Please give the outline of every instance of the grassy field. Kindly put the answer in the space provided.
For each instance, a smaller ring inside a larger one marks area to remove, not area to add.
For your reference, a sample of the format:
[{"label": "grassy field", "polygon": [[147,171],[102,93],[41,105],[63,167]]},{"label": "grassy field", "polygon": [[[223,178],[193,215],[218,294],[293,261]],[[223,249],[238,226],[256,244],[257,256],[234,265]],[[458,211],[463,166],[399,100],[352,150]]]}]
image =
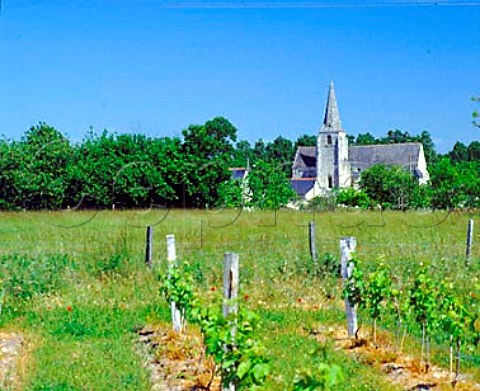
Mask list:
[{"label": "grassy field", "polygon": [[[158,292],[160,283],[145,266],[145,226],[154,225],[154,261],[159,268],[165,267],[166,252],[165,235],[174,233],[180,262],[188,262],[199,292],[205,295],[221,286],[223,257],[225,250],[240,253],[241,275],[241,294],[249,297],[247,305],[258,311],[263,321],[262,339],[272,360],[272,373],[263,390],[290,390],[296,369],[312,365],[320,358],[311,357],[310,352],[318,348],[318,343],[308,332],[322,325],[345,327],[339,282],[334,278],[320,278],[314,275],[309,254],[308,222],[315,220],[319,258],[338,257],[339,240],[343,236],[356,236],[358,245],[357,255],[371,265],[383,258],[399,276],[407,275],[419,262],[430,262],[437,274],[455,277],[459,295],[467,294],[478,281],[480,266],[480,235],[475,234],[471,268],[464,268],[467,219],[479,220],[479,214],[457,213],[369,212],[349,211],[313,213],[291,211],[263,212],[157,210],[151,211],[22,212],[1,214],[0,236],[1,277],[8,291],[0,320],[3,330],[23,332],[28,340],[27,353],[23,356],[21,384],[12,388],[29,390],[149,390],[149,376],[137,351],[135,330],[146,324],[168,321],[169,312],[165,301]],[[340,364],[349,378],[339,390],[395,390],[380,373],[353,360],[326,344],[322,360]],[[465,367],[480,379],[474,368],[480,366],[478,350],[465,359]],[[413,351],[420,349],[413,330],[406,346]],[[449,352],[440,345],[436,360],[445,363]]]}]

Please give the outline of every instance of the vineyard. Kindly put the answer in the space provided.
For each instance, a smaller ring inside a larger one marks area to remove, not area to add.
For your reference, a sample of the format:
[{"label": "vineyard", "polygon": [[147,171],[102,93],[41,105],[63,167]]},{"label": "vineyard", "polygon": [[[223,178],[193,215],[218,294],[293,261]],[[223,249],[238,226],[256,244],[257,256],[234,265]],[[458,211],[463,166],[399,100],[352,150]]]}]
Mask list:
[{"label": "vineyard", "polygon": [[[285,211],[258,212],[174,210],[3,213],[0,229],[0,260],[2,264],[2,306],[0,319],[2,335],[21,335],[23,343],[10,375],[3,379],[2,390],[152,390],[151,368],[145,364],[145,353],[139,347],[139,334],[165,332],[161,343],[150,343],[148,352],[158,363],[174,354],[178,361],[187,359],[191,351],[201,349],[201,358],[212,373],[200,379],[186,372],[175,374],[192,385],[218,387],[221,382],[237,389],[292,390],[361,390],[446,389],[475,390],[480,385],[480,236],[474,231],[467,263],[466,242],[468,220],[478,221],[478,214],[438,212],[432,213],[369,212],[349,211],[316,213]],[[238,293],[224,300],[224,273],[226,254],[238,256]],[[349,273],[341,269],[340,241],[347,236],[355,238],[356,245],[346,260]],[[348,338],[345,300],[357,313],[357,325]],[[177,339],[169,337],[174,302],[180,323]],[[314,240],[316,256],[312,258],[309,225],[314,220],[316,229]],[[166,235],[175,235],[175,257],[168,253]],[[172,339],[177,343],[175,350],[165,348]],[[193,349],[192,335],[201,343]]]}]

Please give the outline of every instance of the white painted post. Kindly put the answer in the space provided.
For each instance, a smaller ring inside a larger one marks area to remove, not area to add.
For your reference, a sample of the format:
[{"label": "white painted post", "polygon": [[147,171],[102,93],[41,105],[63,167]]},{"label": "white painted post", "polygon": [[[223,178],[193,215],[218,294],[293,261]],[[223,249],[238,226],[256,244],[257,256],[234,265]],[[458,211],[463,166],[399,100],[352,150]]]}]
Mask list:
[{"label": "white painted post", "polygon": [[[352,258],[352,254],[355,250],[356,246],[356,241],[355,237],[342,237],[340,241],[341,264],[341,268],[343,285],[345,288],[346,280],[351,277],[353,270],[354,266],[353,262],[350,262]],[[345,307],[347,322],[348,337],[353,337],[357,330],[357,315],[355,306],[351,304],[347,297],[345,300]]]},{"label": "white painted post", "polygon": [[474,225],[474,220],[470,219],[468,223],[467,232],[466,252],[466,265],[468,266],[470,262],[471,258],[471,251],[473,239]]},{"label": "white painted post", "polygon": [[[225,318],[232,314],[238,314],[238,304],[237,300],[238,296],[239,280],[239,254],[228,252],[224,254],[224,265],[223,288],[223,294],[224,298],[223,303],[223,315]],[[226,386],[222,386],[222,391],[235,391],[235,385],[231,383]],[[232,337],[235,336],[236,329],[235,324],[232,328]],[[232,347],[226,346],[226,350]]]},{"label": "white painted post", "polygon": [[[167,252],[168,270],[170,271],[176,264],[176,256],[175,239],[175,235],[166,235]],[[180,311],[178,310],[174,301],[170,302],[171,308],[171,312],[173,328],[174,332],[181,332],[183,327],[183,320]]]}]

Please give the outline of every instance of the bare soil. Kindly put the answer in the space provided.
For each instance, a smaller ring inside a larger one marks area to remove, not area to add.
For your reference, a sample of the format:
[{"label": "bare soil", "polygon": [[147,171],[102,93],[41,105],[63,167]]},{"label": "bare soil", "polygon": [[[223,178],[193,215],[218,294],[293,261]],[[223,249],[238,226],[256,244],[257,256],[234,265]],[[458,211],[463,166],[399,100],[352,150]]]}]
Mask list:
[{"label": "bare soil", "polygon": [[146,358],[146,365],[150,372],[153,391],[184,391],[205,390],[220,391],[220,379],[215,373],[215,366],[212,360],[205,357],[201,334],[190,328],[182,333],[176,333],[172,330],[170,325],[157,325],[153,326],[147,326],[138,331],[141,348]]},{"label": "bare soil", "polygon": [[316,339],[323,343],[333,339],[336,348],[341,349],[361,363],[372,366],[385,374],[391,382],[409,391],[424,390],[431,390],[440,391],[447,390],[470,391],[480,390],[480,385],[466,375],[461,375],[454,382],[454,375],[448,370],[432,365],[426,370],[425,366],[419,359],[397,351],[389,341],[389,336],[379,333],[376,345],[367,338],[370,336],[359,333],[358,338],[348,338],[346,330],[330,327],[321,327],[313,331]]},{"label": "bare soil", "polygon": [[5,390],[14,390],[19,388],[19,384],[18,371],[20,359],[24,344],[24,339],[22,335],[18,333],[12,333],[0,332],[0,389]]}]

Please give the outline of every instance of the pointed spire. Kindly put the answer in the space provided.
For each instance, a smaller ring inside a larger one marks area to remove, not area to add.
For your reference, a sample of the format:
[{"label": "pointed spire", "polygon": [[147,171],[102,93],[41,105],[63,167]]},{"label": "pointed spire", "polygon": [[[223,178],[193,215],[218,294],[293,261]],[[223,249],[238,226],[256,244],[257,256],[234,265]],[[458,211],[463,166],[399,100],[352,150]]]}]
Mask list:
[{"label": "pointed spire", "polygon": [[341,129],[341,123],[335,94],[333,81],[331,81],[329,88],[329,94],[327,103],[326,108],[324,122],[324,126],[328,128]]}]

